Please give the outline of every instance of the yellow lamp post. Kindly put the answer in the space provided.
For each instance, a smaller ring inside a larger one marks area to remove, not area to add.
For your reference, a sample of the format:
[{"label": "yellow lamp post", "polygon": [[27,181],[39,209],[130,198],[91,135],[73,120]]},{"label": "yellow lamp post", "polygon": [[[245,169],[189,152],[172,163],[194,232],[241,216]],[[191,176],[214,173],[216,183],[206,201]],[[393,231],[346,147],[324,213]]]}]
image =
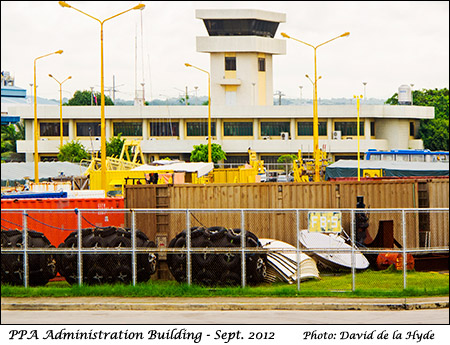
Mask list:
[{"label": "yellow lamp post", "polygon": [[49,77],[53,78],[60,86],[60,149],[63,145],[63,129],[62,110],[62,84],[66,81],[72,78],[71,76],[67,77],[64,81],[60,82],[50,74],[49,73]]},{"label": "yellow lamp post", "polygon": [[313,140],[314,152],[315,168],[315,172],[314,181],[316,182],[320,181],[320,168],[319,164],[320,154],[318,140],[318,116],[317,93],[317,65],[316,52],[317,48],[326,44],[338,38],[343,37],[347,37],[350,33],[348,32],[315,46],[292,37],[283,32],[281,35],[286,38],[289,38],[304,44],[313,48],[314,50],[314,69],[315,73],[314,86],[313,109]]},{"label": "yellow lamp post", "polygon": [[34,165],[35,179],[35,183],[39,183],[39,177],[38,164],[39,160],[38,145],[38,140],[37,142],[38,134],[38,130],[37,111],[37,107],[36,84],[36,61],[47,56],[55,54],[62,54],[64,50],[58,50],[58,51],[41,56],[34,59]]},{"label": "yellow lamp post", "polygon": [[357,173],[357,178],[359,182],[360,180],[360,119],[360,101],[363,97],[362,95],[358,96],[354,95],[354,99],[355,97],[357,101],[357,160],[358,164]]},{"label": "yellow lamp post", "polygon": [[132,10],[145,9],[145,4],[139,4],[127,10],[117,14],[102,21],[72,6],[63,1],[59,1],[60,6],[64,7],[71,8],[99,22],[100,26],[101,58],[101,188],[106,191],[107,190],[106,181],[106,137],[105,114],[105,107],[104,84],[104,75],[103,52],[103,24],[107,21]]},{"label": "yellow lamp post", "polygon": [[208,162],[212,162],[211,140],[211,107],[210,86],[210,73],[207,71],[192,65],[188,63],[184,63],[186,67],[192,67],[197,69],[207,74],[208,76]]}]

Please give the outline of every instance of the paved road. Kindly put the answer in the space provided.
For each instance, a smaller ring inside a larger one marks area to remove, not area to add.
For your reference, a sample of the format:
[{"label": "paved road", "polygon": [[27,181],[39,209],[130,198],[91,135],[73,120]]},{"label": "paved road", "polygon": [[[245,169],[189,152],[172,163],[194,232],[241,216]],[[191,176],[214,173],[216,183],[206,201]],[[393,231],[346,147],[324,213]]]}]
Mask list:
[{"label": "paved road", "polygon": [[1,311],[1,324],[8,324],[449,324],[449,308],[444,309],[387,311],[301,311],[295,310],[277,311],[273,310],[263,311],[127,311],[87,311],[83,310],[77,311]]}]

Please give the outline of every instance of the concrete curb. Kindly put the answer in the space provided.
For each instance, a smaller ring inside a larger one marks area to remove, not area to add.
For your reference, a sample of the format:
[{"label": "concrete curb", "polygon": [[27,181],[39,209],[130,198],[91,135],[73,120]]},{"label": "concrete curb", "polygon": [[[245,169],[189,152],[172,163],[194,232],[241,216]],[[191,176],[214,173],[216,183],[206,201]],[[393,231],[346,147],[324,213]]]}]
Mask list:
[{"label": "concrete curb", "polygon": [[317,299],[309,298],[305,299],[295,298],[134,298],[79,298],[2,298],[1,305],[2,310],[63,310],[67,311],[86,310],[163,310],[206,311],[275,310],[403,310],[436,309],[449,308],[449,297],[438,298],[402,299],[355,299],[325,298]]}]

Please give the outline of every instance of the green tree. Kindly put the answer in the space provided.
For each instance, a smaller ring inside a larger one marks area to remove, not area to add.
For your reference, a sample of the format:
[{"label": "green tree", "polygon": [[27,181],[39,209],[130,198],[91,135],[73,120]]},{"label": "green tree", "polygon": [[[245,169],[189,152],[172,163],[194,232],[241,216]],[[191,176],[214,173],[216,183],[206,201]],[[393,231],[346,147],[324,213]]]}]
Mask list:
[{"label": "green tree", "polygon": [[[413,98],[413,104],[419,106],[433,106],[435,109],[435,118],[431,119],[421,120],[419,134],[424,143],[424,148],[432,150],[449,150],[449,91],[447,88],[439,89],[434,89],[414,90],[412,94]],[[385,104],[398,105],[398,95],[396,92],[392,97],[387,100]]]},{"label": "green tree", "polygon": [[284,154],[286,155],[281,155],[277,160],[278,163],[292,163],[293,161],[298,159],[297,155],[293,154]]},{"label": "green tree", "polygon": [[[291,163],[294,161],[298,159],[297,155],[293,154],[285,154],[278,157],[277,162],[280,163]],[[285,165],[277,167],[280,169],[284,169],[286,167]]]},{"label": "green tree", "polygon": [[[91,99],[92,101],[92,105],[95,105],[100,106],[101,104],[101,93],[97,92],[94,92],[92,98],[91,97],[91,91],[83,90],[85,91],[76,91],[71,99],[65,104],[63,105],[76,106],[90,106],[91,104]],[[114,104],[110,98],[110,97],[105,95],[105,105],[114,105]],[[97,102],[94,100],[97,99]]]},{"label": "green tree", "polygon": [[[208,162],[208,145],[206,144],[201,144],[199,145],[194,145],[194,149],[191,153],[190,160],[192,162]],[[213,143],[211,145],[211,157],[213,162],[216,163],[221,160],[226,159],[226,153],[222,150],[221,145]]]},{"label": "green tree", "polygon": [[89,159],[90,156],[85,147],[78,141],[72,140],[59,148],[59,152],[57,156],[58,160],[60,161],[79,162],[84,159]]},{"label": "green tree", "polygon": [[186,101],[188,106],[189,104],[190,106],[189,99],[190,98],[188,94],[186,97],[182,97],[179,99],[179,103],[183,105],[187,104],[186,103]]},{"label": "green tree", "polygon": [[109,142],[108,140],[106,143],[106,156],[109,157],[116,156],[114,157],[119,157],[121,153],[125,140],[121,138],[121,133],[116,137],[112,137]]},{"label": "green tree", "polygon": [[23,123],[19,122],[20,123],[6,125],[2,125],[1,132],[1,154],[2,160],[12,160],[10,159],[18,160],[22,160],[21,155],[17,155],[17,140],[25,140],[25,128]]},{"label": "green tree", "polygon": [[434,151],[449,151],[449,120],[442,118],[438,118],[431,120],[422,120],[421,126],[419,130],[419,134],[422,139],[424,143],[424,148]]}]

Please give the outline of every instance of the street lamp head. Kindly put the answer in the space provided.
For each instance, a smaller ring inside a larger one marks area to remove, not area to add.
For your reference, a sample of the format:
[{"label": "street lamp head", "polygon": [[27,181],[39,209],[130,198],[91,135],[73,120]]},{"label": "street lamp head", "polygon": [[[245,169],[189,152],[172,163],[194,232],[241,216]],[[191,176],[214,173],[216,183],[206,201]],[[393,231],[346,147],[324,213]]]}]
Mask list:
[{"label": "street lamp head", "polygon": [[63,1],[59,1],[59,5],[63,7],[71,8],[71,6],[65,2]]},{"label": "street lamp head", "polygon": [[66,79],[71,79],[73,77],[71,76],[70,76]]},{"label": "street lamp head", "polygon": [[145,7],[145,5],[143,4],[139,4],[132,9],[134,10],[139,10],[139,9],[143,10]]},{"label": "street lamp head", "polygon": [[343,34],[339,37],[348,37],[350,34],[350,32],[347,32]]},{"label": "street lamp head", "polygon": [[281,36],[286,38],[290,38],[290,36],[283,32],[282,31]]},{"label": "street lamp head", "polygon": [[305,77],[309,78],[309,75],[306,74]]},{"label": "street lamp head", "polygon": [[59,50],[54,53],[56,54],[62,54],[63,52],[63,50]]},{"label": "street lamp head", "polygon": [[192,65],[188,63],[185,63],[185,66],[188,67],[192,67]]},{"label": "street lamp head", "polygon": [[52,74],[49,74],[49,77],[53,78]]}]

